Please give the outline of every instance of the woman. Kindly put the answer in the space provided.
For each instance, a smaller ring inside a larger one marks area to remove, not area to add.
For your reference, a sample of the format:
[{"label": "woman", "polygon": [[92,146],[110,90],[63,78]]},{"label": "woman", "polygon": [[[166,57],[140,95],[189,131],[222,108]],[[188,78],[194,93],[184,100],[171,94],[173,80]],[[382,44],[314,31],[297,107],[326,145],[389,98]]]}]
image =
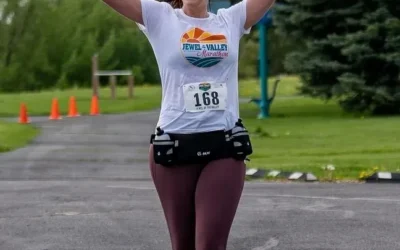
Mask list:
[{"label": "woman", "polygon": [[207,12],[209,0],[175,0],[169,3],[152,0],[102,0],[107,4],[121,14],[137,23],[152,45],[158,65],[162,83],[162,105],[156,132],[151,139],[149,158],[152,176],[164,213],[170,234],[173,250],[226,250],[228,237],[241,195],[244,183],[245,171],[244,159],[252,152],[249,136],[239,118],[238,87],[238,63],[239,41],[273,4],[275,0],[244,0],[226,9],[220,9],[217,14]]}]

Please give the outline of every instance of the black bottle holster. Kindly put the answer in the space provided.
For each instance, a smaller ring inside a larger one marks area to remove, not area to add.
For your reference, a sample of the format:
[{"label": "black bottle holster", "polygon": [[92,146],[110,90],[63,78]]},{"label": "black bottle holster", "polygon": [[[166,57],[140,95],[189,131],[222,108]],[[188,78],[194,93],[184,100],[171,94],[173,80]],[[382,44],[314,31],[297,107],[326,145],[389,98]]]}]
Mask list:
[{"label": "black bottle holster", "polygon": [[253,152],[249,134],[240,119],[232,130],[222,131],[205,132],[189,134],[178,134],[170,133],[166,134],[161,128],[157,128],[157,132],[151,135],[150,143],[153,144],[153,155],[155,163],[168,167],[174,167],[182,165],[201,164],[206,164],[211,161],[226,158],[233,158],[237,160],[243,161]]}]

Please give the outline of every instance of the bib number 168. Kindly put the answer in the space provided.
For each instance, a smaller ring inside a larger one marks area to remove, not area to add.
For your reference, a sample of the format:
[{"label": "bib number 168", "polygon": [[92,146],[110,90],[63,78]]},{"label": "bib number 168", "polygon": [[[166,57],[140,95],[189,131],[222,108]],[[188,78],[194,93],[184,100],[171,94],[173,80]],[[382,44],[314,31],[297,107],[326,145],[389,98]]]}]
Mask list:
[{"label": "bib number 168", "polygon": [[214,91],[210,92],[204,92],[200,95],[199,93],[194,94],[195,102],[195,106],[198,107],[204,106],[215,105],[219,105],[220,101],[219,100],[218,92]]}]

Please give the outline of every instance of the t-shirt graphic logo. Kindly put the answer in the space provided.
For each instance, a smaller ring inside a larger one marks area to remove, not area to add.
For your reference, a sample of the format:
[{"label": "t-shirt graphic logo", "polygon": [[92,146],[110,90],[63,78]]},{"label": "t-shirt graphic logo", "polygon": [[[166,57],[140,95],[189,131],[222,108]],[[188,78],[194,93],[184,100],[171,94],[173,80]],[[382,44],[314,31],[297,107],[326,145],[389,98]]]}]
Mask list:
[{"label": "t-shirt graphic logo", "polygon": [[211,67],[217,64],[225,58],[228,57],[228,47],[227,40],[225,35],[219,34],[212,34],[203,30],[199,28],[193,28],[188,31],[182,35],[181,42],[181,48],[183,55],[187,60],[188,62],[197,67],[204,68]]}]

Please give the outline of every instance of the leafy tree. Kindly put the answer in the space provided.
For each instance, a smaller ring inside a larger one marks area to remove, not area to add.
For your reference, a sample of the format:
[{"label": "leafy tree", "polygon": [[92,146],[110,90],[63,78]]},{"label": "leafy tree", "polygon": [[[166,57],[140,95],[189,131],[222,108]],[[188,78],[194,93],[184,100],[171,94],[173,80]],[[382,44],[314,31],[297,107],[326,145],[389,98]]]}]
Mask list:
[{"label": "leafy tree", "polygon": [[[0,0],[0,92],[35,91],[54,88],[67,88],[75,86],[91,87],[91,59],[94,54],[98,54],[100,70],[132,70],[136,78],[135,83],[150,83],[159,84],[160,80],[159,73],[154,54],[150,45],[145,36],[132,21],[122,17],[99,0]],[[254,26],[251,36],[244,36],[240,64],[240,77],[257,77],[258,53],[257,28]],[[281,47],[282,39],[271,32],[269,39],[271,64],[270,73],[282,71],[282,55],[289,49]],[[102,84],[108,84],[108,79],[102,78]],[[120,83],[126,84],[126,81]]]},{"label": "leafy tree", "polygon": [[99,68],[105,70],[128,69],[139,69],[141,81],[158,83],[158,69],[150,46],[145,37],[138,29],[134,23],[122,17],[98,0],[0,0],[0,71],[0,91],[7,91],[38,90],[56,87],[91,86],[91,59],[94,54],[99,54]]}]

